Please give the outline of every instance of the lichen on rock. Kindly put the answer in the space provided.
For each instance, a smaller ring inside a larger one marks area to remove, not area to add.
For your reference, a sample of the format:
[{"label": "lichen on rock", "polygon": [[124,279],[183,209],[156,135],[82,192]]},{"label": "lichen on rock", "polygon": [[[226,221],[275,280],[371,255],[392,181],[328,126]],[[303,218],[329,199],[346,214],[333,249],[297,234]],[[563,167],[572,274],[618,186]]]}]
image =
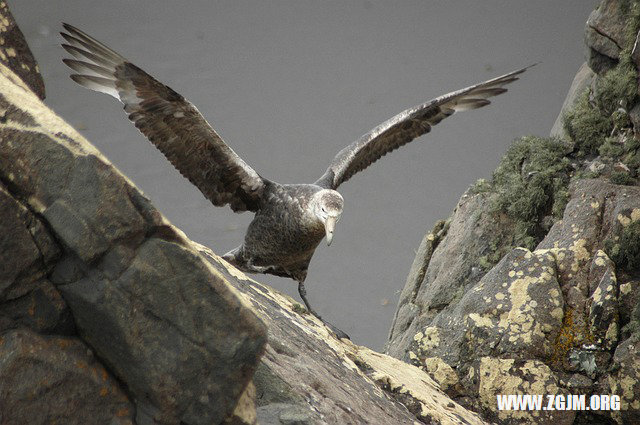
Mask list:
[{"label": "lichen on rock", "polygon": [[[438,381],[452,398],[500,423],[598,423],[603,421],[634,424],[639,414],[638,397],[637,342],[640,338],[640,109],[638,78],[640,66],[640,1],[604,0],[588,19],[586,34],[591,70],[581,67],[549,139],[529,135],[514,142],[489,181],[481,180],[465,193],[448,221],[448,229],[428,257],[419,259],[421,274],[408,281],[404,290],[416,296],[401,299],[386,351],[421,368]],[[584,412],[548,417],[548,412],[519,412],[515,415],[497,411],[495,393],[614,394],[622,396],[624,406],[620,412]]]}]

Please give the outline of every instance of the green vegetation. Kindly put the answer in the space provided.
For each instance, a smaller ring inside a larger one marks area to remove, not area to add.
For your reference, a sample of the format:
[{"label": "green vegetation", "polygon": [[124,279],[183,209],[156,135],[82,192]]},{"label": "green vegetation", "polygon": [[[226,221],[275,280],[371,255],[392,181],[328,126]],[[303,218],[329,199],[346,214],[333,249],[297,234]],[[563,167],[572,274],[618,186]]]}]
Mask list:
[{"label": "green vegetation", "polygon": [[636,270],[640,269],[640,220],[636,220],[621,229],[618,235],[614,239],[610,239],[605,242],[605,251],[611,260],[616,264],[616,268],[631,270]]},{"label": "green vegetation", "polygon": [[564,115],[563,120],[563,125],[568,136],[573,141],[578,152],[578,156],[582,156],[594,154],[602,142],[610,133],[613,127],[611,121],[601,114],[599,110],[590,102],[589,89],[581,96],[573,109]]},{"label": "green vegetation", "polygon": [[306,314],[307,312],[306,308],[301,305],[302,304],[297,303],[293,303],[292,308],[293,311],[299,314]]},{"label": "green vegetation", "polygon": [[494,212],[505,212],[514,222],[514,245],[533,249],[549,229],[543,229],[541,224],[544,217],[553,214],[556,218],[560,218],[568,199],[567,188],[570,180],[569,175],[571,170],[569,161],[566,157],[567,144],[557,140],[532,136],[526,136],[514,142],[495,171],[493,177],[494,190],[498,194],[493,205]]},{"label": "green vegetation", "polygon": [[624,171],[615,171],[611,173],[610,178],[611,183],[619,185],[635,185],[635,179],[629,175],[630,174]]},{"label": "green vegetation", "polygon": [[556,139],[527,136],[514,141],[494,172],[491,182],[481,179],[470,189],[473,194],[484,193],[489,195],[489,209],[482,213],[491,215],[489,222],[490,229],[485,233],[488,237],[489,252],[478,259],[478,265],[488,271],[511,249],[518,246],[533,250],[546,234],[551,224],[557,219],[561,218],[568,199],[568,185],[570,181],[571,166],[566,154],[572,148],[566,143]]},{"label": "green vegetation", "polygon": [[[640,174],[640,141],[634,134],[640,134],[640,128],[634,129],[629,111],[638,100],[638,73],[630,55],[640,26],[640,0],[622,0],[621,10],[627,18],[627,25],[618,63],[614,68],[596,77],[594,84],[579,97],[573,109],[563,116],[563,124],[569,140],[565,142],[552,139],[529,136],[516,140],[503,158],[490,181],[480,180],[470,189],[473,194],[483,193],[488,197],[491,207],[481,213],[490,215],[490,230],[484,234],[488,239],[488,252],[478,260],[479,266],[486,270],[490,269],[512,248],[518,246],[533,249],[544,237],[553,223],[561,217],[569,198],[568,186],[573,179],[607,177],[615,184],[636,185]],[[640,243],[640,234],[626,235],[610,246],[619,262],[640,265],[640,248],[632,242]],[[597,156],[599,161],[590,166]],[[632,232],[635,227],[624,231]]]}]

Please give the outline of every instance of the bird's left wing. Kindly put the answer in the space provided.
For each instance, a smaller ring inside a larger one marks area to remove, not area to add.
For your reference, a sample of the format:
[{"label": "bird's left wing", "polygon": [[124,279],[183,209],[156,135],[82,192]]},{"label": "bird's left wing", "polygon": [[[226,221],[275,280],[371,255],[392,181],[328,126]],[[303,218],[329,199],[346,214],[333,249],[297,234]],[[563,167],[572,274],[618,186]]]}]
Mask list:
[{"label": "bird's left wing", "polygon": [[63,24],[68,33],[60,33],[68,43],[62,46],[76,59],[63,59],[64,63],[78,73],[70,75],[73,80],[84,87],[109,94],[122,102],[130,120],[170,161],[190,181],[216,206],[228,204],[236,212],[259,209],[266,182],[229,147],[189,101],[142,70],[105,45],[71,25]]},{"label": "bird's left wing", "polygon": [[341,184],[349,179],[356,173],[363,170],[388,153],[410,142],[416,138],[429,132],[434,125],[458,111],[476,109],[490,104],[489,98],[503,93],[507,91],[503,86],[517,80],[519,75],[526,71],[526,67],[487,81],[441,96],[430,101],[404,111],[376,127],[342,150],[337,154],[324,174],[316,183],[322,187],[335,189]]}]

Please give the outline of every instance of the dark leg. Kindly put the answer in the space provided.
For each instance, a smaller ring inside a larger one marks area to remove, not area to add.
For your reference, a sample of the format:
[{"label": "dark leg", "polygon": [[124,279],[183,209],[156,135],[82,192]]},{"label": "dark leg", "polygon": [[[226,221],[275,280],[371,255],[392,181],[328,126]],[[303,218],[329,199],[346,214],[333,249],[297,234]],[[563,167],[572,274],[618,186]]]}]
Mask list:
[{"label": "dark leg", "polygon": [[311,307],[306,297],[306,289],[303,281],[298,281],[298,289],[300,296],[309,312],[325,324],[328,328],[334,332],[339,339],[345,338],[350,340],[350,338],[347,334],[326,321],[317,313]]}]

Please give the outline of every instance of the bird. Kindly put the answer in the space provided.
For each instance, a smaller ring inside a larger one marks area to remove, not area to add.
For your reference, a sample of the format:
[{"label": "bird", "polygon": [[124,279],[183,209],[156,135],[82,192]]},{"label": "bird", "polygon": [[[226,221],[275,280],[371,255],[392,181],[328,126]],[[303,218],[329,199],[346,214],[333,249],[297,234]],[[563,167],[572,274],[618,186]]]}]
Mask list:
[{"label": "bird", "polygon": [[457,112],[479,108],[491,104],[488,99],[508,91],[504,86],[517,80],[531,65],[469,87],[449,93],[403,111],[374,128],[337,153],[326,170],[315,182],[306,184],[282,184],[260,175],[228,146],[192,103],[98,40],[69,24],[63,23],[64,32],[60,33],[66,42],[61,45],[72,57],[62,60],[73,72],[71,79],[85,88],[111,95],[122,103],[129,119],[165,156],[181,174],[197,187],[214,206],[229,206],[235,213],[250,212],[255,214],[240,246],[221,256],[229,263],[244,272],[270,274],[292,279],[297,282],[299,295],[307,310],[325,324],[341,339],[349,336],[326,321],[312,308],[308,300],[305,284],[309,264],[316,249],[324,238],[330,246],[344,207],[344,198],[337,190],[340,185],[387,154],[429,132],[433,126]]}]

